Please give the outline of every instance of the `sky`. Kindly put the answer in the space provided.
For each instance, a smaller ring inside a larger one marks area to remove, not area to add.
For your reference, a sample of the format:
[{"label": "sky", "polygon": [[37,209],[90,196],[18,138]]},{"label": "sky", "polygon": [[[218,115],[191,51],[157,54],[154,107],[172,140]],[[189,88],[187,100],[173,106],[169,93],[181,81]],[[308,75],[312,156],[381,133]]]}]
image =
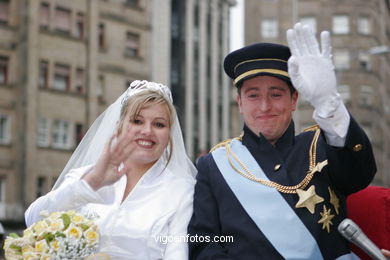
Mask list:
[{"label": "sky", "polygon": [[244,0],[235,0],[237,1],[237,5],[231,8],[230,13],[231,17],[230,26],[230,51],[231,51],[235,50],[244,46],[244,29],[243,31],[244,25],[243,17],[244,11]]}]

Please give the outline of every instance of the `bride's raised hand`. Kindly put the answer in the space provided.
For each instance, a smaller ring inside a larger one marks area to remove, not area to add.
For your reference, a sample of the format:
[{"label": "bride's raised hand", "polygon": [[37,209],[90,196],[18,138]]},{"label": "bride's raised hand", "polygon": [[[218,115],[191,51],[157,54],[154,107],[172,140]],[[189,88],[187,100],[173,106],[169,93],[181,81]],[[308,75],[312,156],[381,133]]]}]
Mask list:
[{"label": "bride's raised hand", "polygon": [[132,137],[129,131],[126,131],[120,134],[116,131],[110,138],[106,144],[102,153],[93,169],[89,173],[85,175],[83,179],[95,190],[97,190],[105,186],[110,185],[114,183],[120,179],[126,172],[130,170],[128,167],[124,167],[123,163],[131,154],[134,149],[134,145],[132,143]]}]

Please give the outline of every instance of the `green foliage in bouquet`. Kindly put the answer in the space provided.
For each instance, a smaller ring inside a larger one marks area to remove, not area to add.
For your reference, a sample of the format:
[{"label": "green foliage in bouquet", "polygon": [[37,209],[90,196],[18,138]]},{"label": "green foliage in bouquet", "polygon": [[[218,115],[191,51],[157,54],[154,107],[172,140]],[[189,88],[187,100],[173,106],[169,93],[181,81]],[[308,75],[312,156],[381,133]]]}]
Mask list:
[{"label": "green foliage in bouquet", "polygon": [[45,218],[24,230],[22,238],[15,233],[9,234],[4,243],[4,247],[6,259],[24,259],[42,259],[46,260],[51,259],[82,259],[94,253],[97,249],[100,236],[97,225],[94,222],[95,216],[87,216],[72,211],[54,212],[50,214],[41,213]]}]

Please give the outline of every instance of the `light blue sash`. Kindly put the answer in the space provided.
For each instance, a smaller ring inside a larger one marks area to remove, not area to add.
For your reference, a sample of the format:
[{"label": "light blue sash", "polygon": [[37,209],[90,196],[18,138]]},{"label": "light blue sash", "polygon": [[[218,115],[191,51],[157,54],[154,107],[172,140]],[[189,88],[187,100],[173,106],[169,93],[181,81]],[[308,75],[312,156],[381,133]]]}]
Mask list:
[{"label": "light blue sash", "polygon": [[[224,178],[245,210],[252,219],[278,252],[286,259],[314,259],[319,260],[323,258],[319,248],[314,238],[293,210],[276,189],[257,183],[246,178],[237,173],[230,165],[227,159],[225,148],[220,148],[212,152],[213,157],[218,167]],[[240,159],[245,164],[249,171],[259,178],[266,180],[268,179],[256,161],[244,145],[234,139],[230,144],[232,150]],[[235,167],[242,170],[238,163],[233,161]]]},{"label": "light blue sash", "polygon": [[[227,158],[225,148],[220,148],[212,152],[213,157],[218,167],[224,178],[245,210],[259,228],[279,253],[286,259],[311,259],[319,260],[323,259],[321,252],[314,238],[293,210],[276,189],[252,181],[238,174],[230,165]],[[246,147],[236,140],[233,140],[230,144],[232,150],[240,159],[245,164],[249,171],[257,177],[265,180],[269,180]],[[351,253],[339,257],[335,260],[357,260],[359,259],[355,254]],[[242,170],[238,163],[232,160],[236,168]]]}]

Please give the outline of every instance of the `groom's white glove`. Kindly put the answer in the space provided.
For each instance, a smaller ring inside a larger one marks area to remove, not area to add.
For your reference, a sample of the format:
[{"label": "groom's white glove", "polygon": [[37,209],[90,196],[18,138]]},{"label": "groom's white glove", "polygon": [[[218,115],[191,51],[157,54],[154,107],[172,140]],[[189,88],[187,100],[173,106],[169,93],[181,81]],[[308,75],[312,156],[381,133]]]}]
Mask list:
[{"label": "groom's white glove", "polygon": [[342,101],[340,95],[337,90],[336,76],[332,60],[330,38],[330,33],[324,30],[321,34],[321,49],[316,39],[314,32],[307,27],[297,23],[294,28],[287,31],[287,38],[290,49],[292,55],[288,61],[288,71],[293,85],[303,98],[312,104],[315,109],[313,117],[324,131],[329,144],[335,146],[344,146],[349,125],[350,118],[349,114]]},{"label": "groom's white glove", "polygon": [[330,40],[330,33],[324,30],[321,34],[321,50],[313,32],[309,28],[298,23],[291,29],[287,30],[287,38],[292,56],[288,61],[288,71],[292,82],[294,86],[304,99],[311,103],[320,117],[325,118],[331,117],[342,101],[337,89],[336,77],[332,60]]}]

